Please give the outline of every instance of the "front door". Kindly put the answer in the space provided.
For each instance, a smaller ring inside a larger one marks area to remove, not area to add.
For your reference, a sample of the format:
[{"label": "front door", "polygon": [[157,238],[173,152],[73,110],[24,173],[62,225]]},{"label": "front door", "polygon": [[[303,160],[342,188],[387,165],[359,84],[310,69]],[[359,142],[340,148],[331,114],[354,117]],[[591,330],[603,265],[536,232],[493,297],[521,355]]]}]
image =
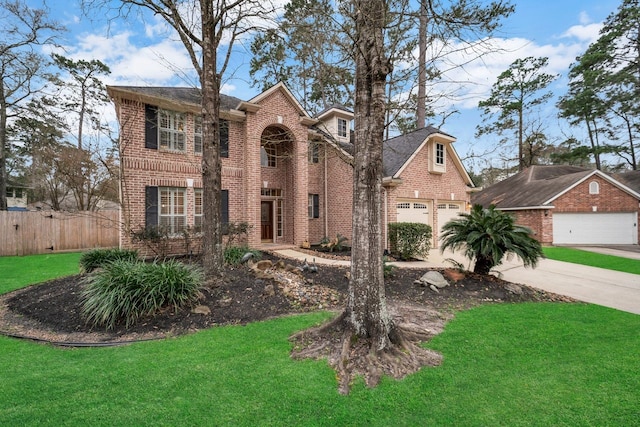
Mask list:
[{"label": "front door", "polygon": [[261,240],[266,241],[273,242],[273,201],[261,201]]}]

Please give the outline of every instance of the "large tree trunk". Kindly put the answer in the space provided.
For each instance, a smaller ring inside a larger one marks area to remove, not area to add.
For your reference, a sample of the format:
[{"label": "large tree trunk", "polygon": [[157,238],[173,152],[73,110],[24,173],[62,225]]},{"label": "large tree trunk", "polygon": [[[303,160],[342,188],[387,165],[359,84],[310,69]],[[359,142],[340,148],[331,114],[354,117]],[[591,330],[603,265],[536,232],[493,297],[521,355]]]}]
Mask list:
[{"label": "large tree trunk", "polygon": [[7,151],[7,134],[6,130],[7,126],[7,107],[5,101],[4,87],[0,81],[0,211],[7,211],[7,199],[6,195],[7,185],[6,159]]},{"label": "large tree trunk", "polygon": [[426,75],[426,60],[427,38],[427,11],[426,0],[420,0],[419,25],[419,36],[418,44],[419,48],[418,71],[418,89],[416,115],[416,126],[418,130],[425,126],[426,118],[426,84],[427,80]]},{"label": "large tree trunk", "polygon": [[221,215],[221,171],[219,117],[220,103],[220,78],[217,72],[216,52],[214,16],[214,6],[212,1],[201,1],[202,31],[202,50],[203,57],[201,81],[202,105],[203,139],[202,173],[203,187],[203,264],[207,281],[212,282],[220,278],[223,262]]},{"label": "large tree trunk", "polygon": [[351,278],[347,304],[347,318],[357,335],[373,339],[379,351],[389,346],[390,319],[386,306],[382,258],[382,220],[381,216],[382,162],[382,145],[384,130],[386,76],[390,73],[390,65],[384,53],[383,29],[385,21],[386,2],[382,0],[356,0],[356,80],[353,203]]},{"label": "large tree trunk", "polygon": [[[385,118],[385,84],[391,67],[385,54],[383,33],[388,5],[385,0],[352,0],[356,29],[355,51],[356,75],[352,249],[350,279],[346,307],[342,315],[327,325],[294,335],[294,357],[327,357],[330,364],[336,368],[340,393],[348,393],[353,376],[362,374],[368,386],[376,386],[384,373],[399,379],[425,366],[440,364],[441,355],[422,348],[417,343],[432,337],[433,314],[423,307],[395,306],[388,308],[385,296],[382,254],[382,147]],[[342,338],[335,340],[337,334]]]}]

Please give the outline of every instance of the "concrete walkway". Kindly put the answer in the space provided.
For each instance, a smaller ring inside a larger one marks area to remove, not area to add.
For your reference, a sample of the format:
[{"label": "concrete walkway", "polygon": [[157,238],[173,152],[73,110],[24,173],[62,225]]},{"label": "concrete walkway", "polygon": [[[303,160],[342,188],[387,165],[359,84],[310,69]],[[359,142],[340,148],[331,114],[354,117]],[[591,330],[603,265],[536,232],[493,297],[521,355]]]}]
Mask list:
[{"label": "concrete walkway", "polygon": [[[542,259],[536,269],[524,268],[523,264],[516,259],[505,261],[497,270],[503,279],[515,283],[523,284],[547,291],[571,297],[578,300],[613,308],[633,313],[640,314],[640,275],[625,273],[558,261]],[[433,268],[452,267],[451,263],[445,261],[450,258],[459,262],[467,268],[471,268],[467,259],[456,253],[446,252],[442,255],[438,249],[432,249],[426,261],[399,263],[391,263],[404,268]],[[312,262],[313,256],[299,252],[293,249],[286,249],[274,251],[284,257]],[[314,257],[317,264],[348,266],[350,261],[331,260]]]}]

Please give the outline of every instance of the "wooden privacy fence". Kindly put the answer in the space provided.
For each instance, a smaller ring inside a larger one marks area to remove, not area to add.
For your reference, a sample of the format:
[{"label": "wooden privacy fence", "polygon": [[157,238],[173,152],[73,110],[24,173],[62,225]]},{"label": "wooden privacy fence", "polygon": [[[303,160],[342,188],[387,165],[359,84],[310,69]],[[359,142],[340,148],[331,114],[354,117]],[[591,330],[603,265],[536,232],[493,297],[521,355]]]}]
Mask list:
[{"label": "wooden privacy fence", "polygon": [[118,223],[119,217],[118,211],[91,212],[79,212],[69,213],[49,211],[26,212],[0,211],[0,256],[30,255],[62,251],[68,251],[88,249],[98,247],[117,247],[119,243]]}]

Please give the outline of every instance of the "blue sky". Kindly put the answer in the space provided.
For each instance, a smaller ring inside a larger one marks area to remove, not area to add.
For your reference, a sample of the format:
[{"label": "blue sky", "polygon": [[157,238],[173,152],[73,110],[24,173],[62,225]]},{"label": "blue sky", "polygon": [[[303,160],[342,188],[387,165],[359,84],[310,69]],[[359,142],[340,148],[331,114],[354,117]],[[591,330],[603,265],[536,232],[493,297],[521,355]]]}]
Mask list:
[{"label": "blue sky", "polygon": [[[456,149],[463,159],[473,149],[478,150],[493,143],[491,136],[475,141],[475,126],[481,121],[476,103],[487,95],[498,74],[505,70],[515,59],[530,56],[546,56],[550,58],[548,72],[562,76],[550,87],[555,95],[562,95],[566,90],[566,74],[569,66],[597,37],[601,22],[619,6],[620,0],[515,0],[516,13],[503,22],[503,26],[493,43],[505,51],[501,53],[489,55],[452,74],[451,79],[465,82],[461,99],[442,107],[459,111],[447,121],[443,129],[457,138]],[[49,2],[54,17],[69,30],[64,39],[65,54],[76,59],[99,59],[111,68],[112,74],[107,80],[108,85],[194,85],[194,78],[189,60],[179,41],[168,34],[163,22],[154,18],[107,22],[102,18],[86,19],[79,14],[76,0],[58,0]],[[223,92],[244,99],[249,99],[258,94],[258,89],[251,87],[247,79],[249,55],[237,48],[231,74],[227,76]],[[551,134],[558,135],[571,130],[555,118],[551,108],[545,118]],[[38,4],[37,0],[30,0],[31,4]]]}]

